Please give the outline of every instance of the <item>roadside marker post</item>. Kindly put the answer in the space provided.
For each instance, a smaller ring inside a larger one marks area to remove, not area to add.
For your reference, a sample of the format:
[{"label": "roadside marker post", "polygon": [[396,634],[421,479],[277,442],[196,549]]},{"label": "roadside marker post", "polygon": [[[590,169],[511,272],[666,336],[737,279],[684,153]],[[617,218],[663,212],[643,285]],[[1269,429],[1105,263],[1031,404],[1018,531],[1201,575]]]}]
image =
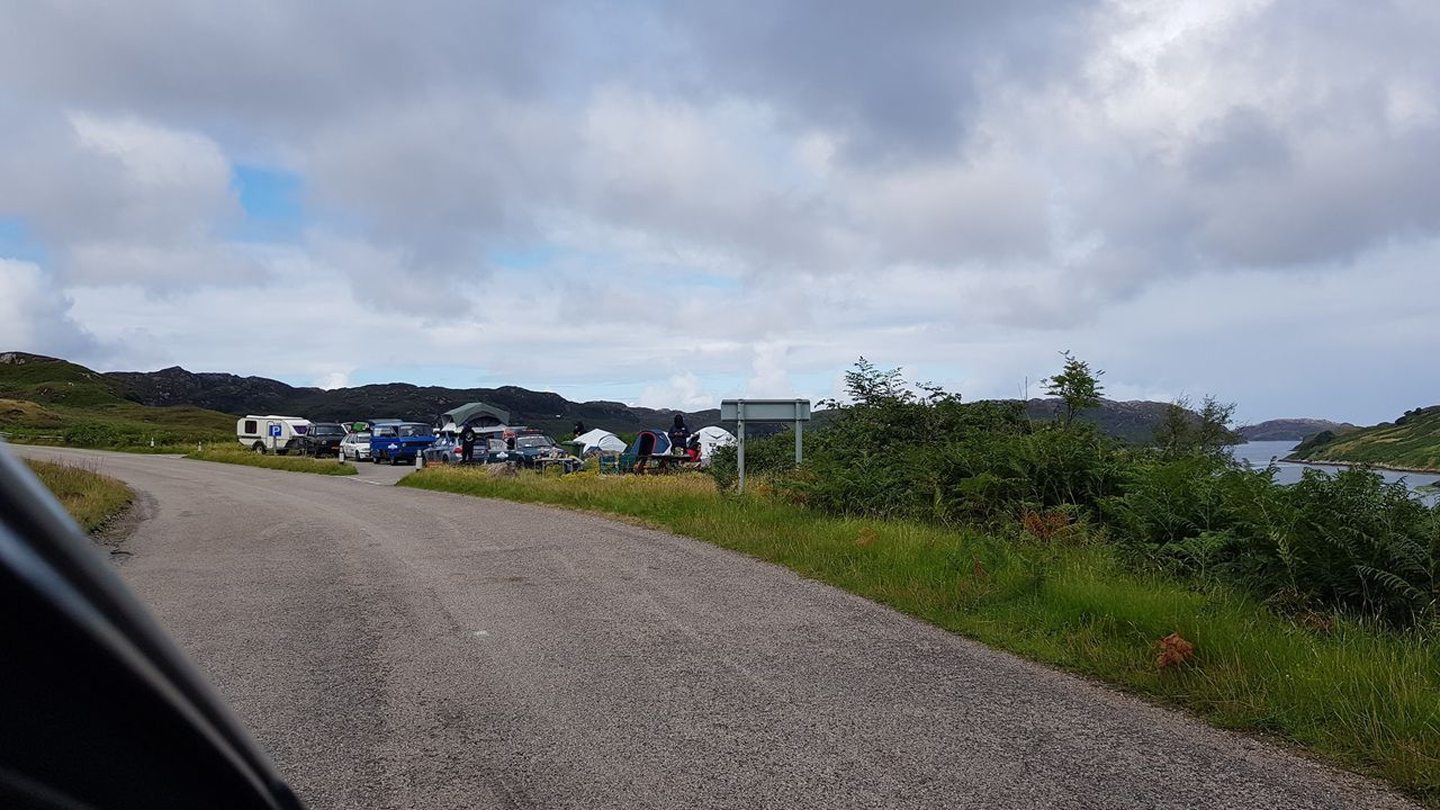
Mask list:
[{"label": "roadside marker post", "polygon": [[721,420],[737,422],[737,448],[738,490],[743,493],[745,485],[745,450],[747,421],[767,423],[792,422],[795,435],[795,462],[797,466],[803,461],[803,423],[811,419],[811,402],[806,399],[737,399],[721,401]]}]

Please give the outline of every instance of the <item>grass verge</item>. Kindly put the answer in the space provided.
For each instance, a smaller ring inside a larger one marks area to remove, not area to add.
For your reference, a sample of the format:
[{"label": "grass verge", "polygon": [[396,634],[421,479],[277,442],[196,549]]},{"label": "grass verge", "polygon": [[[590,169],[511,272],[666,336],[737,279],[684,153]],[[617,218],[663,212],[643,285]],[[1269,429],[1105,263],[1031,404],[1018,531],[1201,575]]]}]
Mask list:
[{"label": "grass verge", "polygon": [[100,527],[130,504],[134,497],[133,491],[123,482],[100,473],[91,467],[27,459],[30,468],[85,531],[90,532]]},{"label": "grass verge", "polygon": [[[1237,593],[1219,589],[1199,591],[1163,576],[1138,573],[1119,563],[1107,546],[1045,544],[904,522],[830,517],[766,498],[722,495],[705,476],[599,477],[594,475],[493,477],[480,470],[442,467],[420,470],[399,482],[404,486],[605,512],[628,517],[771,561],[982,642],[1183,707],[1220,726],[1278,736],[1338,764],[1379,776],[1433,806],[1440,807],[1440,657],[1433,642],[1421,635],[1392,633],[1343,619],[1325,633],[1303,629]],[[1156,641],[1174,631],[1195,644],[1195,656],[1185,665],[1160,671],[1156,664]]]},{"label": "grass verge", "polygon": [[320,459],[301,456],[287,456],[263,455],[237,448],[233,450],[222,450],[212,449],[185,454],[185,458],[273,469],[329,475],[353,475],[357,473],[356,467],[350,463],[327,459]]}]

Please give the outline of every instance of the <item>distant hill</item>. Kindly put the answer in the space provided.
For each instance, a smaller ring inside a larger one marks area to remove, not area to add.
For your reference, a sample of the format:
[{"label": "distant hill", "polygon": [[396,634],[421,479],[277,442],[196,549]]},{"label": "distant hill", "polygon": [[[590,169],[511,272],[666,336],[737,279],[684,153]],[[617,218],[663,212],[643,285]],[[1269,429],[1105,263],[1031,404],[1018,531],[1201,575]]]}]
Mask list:
[{"label": "distant hill", "polygon": [[1248,441],[1293,441],[1298,443],[1311,436],[1327,431],[1337,435],[1354,429],[1358,426],[1348,423],[1335,422],[1330,420],[1306,418],[1291,418],[1269,420],[1257,424],[1244,426],[1236,429],[1240,436]]},{"label": "distant hill", "polygon": [[[319,421],[340,421],[388,417],[429,422],[454,407],[479,400],[509,410],[512,423],[536,427],[555,435],[569,435],[574,422],[583,421],[587,428],[601,428],[619,433],[671,426],[675,411],[630,406],[613,401],[572,402],[557,394],[514,387],[456,389],[400,383],[378,384],[328,390],[311,387],[295,387],[272,379],[219,373],[193,373],[177,366],[154,372],[109,372],[102,376],[115,383],[126,398],[150,406],[188,404],[234,414],[291,414]],[[698,427],[719,422],[719,408],[685,413],[687,425]]]},{"label": "distant hill", "polygon": [[1408,469],[1440,471],[1440,405],[1410,410],[1394,421],[1338,434],[1323,432],[1311,437],[1301,444],[1291,458],[1302,460],[1364,463]]},{"label": "distant hill", "polygon": [[[204,414],[208,430],[233,431],[233,422],[219,416],[275,413],[302,416],[322,422],[384,417],[429,421],[450,408],[473,401],[486,401],[511,411],[513,423],[530,425],[557,436],[568,435],[575,421],[620,433],[670,425],[676,411],[637,407],[609,401],[572,402],[557,394],[512,387],[456,389],[393,383],[326,390],[294,386],[269,378],[218,373],[195,373],[177,366],[151,372],[97,372],[63,360],[11,351],[0,355],[0,398],[32,402],[53,410],[55,406],[86,409],[117,407],[163,409],[173,416]],[[1168,407],[1164,402],[1103,400],[1100,406],[1076,417],[1097,426],[1101,432],[1135,443],[1150,442]],[[1035,398],[1024,403],[1028,416],[1038,421],[1055,419],[1061,408],[1059,400]],[[718,409],[684,412],[691,428],[720,422]],[[85,414],[67,411],[61,415],[69,420]],[[0,431],[8,423],[0,413]],[[824,411],[818,411],[816,421],[824,421]]]},{"label": "distant hill", "polygon": [[[1147,401],[1124,401],[1102,400],[1098,407],[1078,414],[1075,420],[1094,424],[1100,432],[1136,444],[1151,443],[1170,403]],[[1033,420],[1044,421],[1056,419],[1063,410],[1063,403],[1057,398],[1035,398],[1025,402],[1027,415]]]}]

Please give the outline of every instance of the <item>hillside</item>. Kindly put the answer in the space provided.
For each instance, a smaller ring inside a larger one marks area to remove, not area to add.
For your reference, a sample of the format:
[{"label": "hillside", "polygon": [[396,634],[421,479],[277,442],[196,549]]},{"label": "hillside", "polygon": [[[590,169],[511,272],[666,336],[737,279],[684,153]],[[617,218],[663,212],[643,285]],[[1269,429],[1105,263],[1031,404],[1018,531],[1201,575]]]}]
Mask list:
[{"label": "hillside", "polygon": [[[1075,420],[1096,425],[1100,432],[1132,443],[1141,444],[1152,442],[1156,430],[1163,420],[1169,404],[1150,401],[1123,401],[1101,400],[1101,404],[1096,408],[1078,414]],[[1033,398],[1025,403],[1027,414],[1031,420],[1044,421],[1056,419],[1063,409],[1061,401],[1055,398]]]},{"label": "hillside", "polygon": [[[191,405],[234,414],[271,413],[300,415],[318,421],[337,421],[389,417],[429,422],[452,407],[476,401],[488,402],[510,411],[513,423],[533,426],[555,435],[568,435],[576,421],[583,421],[588,428],[601,428],[619,433],[670,425],[675,411],[630,406],[610,401],[572,402],[555,393],[534,391],[514,386],[460,389],[393,383],[327,390],[311,387],[295,387],[272,379],[219,373],[193,373],[177,366],[154,372],[111,372],[102,374],[124,397],[149,406]],[[687,423],[694,427],[719,421],[719,409],[686,413]]]},{"label": "hillside", "polygon": [[1385,423],[1340,434],[1322,433],[1303,443],[1290,458],[1300,460],[1350,462],[1409,469],[1440,470],[1440,405],[1411,410],[1392,423]]},{"label": "hillside", "polygon": [[[152,372],[97,372],[63,360],[15,352],[0,354],[0,398],[14,401],[8,418],[0,408],[0,430],[18,433],[68,429],[78,423],[104,422],[129,435],[163,426],[177,428],[177,435],[233,433],[233,415],[280,413],[334,421],[386,417],[428,421],[452,407],[474,401],[486,401],[511,411],[513,423],[532,425],[555,435],[568,435],[575,421],[620,433],[670,425],[675,411],[637,407],[609,401],[572,402],[557,394],[512,386],[460,389],[392,383],[329,390],[294,386],[269,378],[218,373],[196,373],[176,366]],[[1077,417],[1109,435],[1137,443],[1150,441],[1168,406],[1160,402],[1104,400],[1100,406]],[[1025,403],[1028,415],[1038,421],[1053,419],[1060,410],[1059,400],[1036,398]],[[718,409],[686,413],[687,423],[693,427],[719,422]],[[754,426],[756,434],[768,432],[764,426]]]},{"label": "hillside", "polygon": [[1237,428],[1237,433],[1248,441],[1291,441],[1298,442],[1325,431],[1338,434],[1357,429],[1355,425],[1322,419],[1304,418],[1291,418],[1270,420]]},{"label": "hillside", "polygon": [[226,414],[190,405],[151,407],[126,399],[117,384],[105,375],[63,360],[16,352],[0,353],[0,431],[18,440],[52,442],[103,447],[148,445],[152,440],[158,445],[192,444],[197,441],[225,440],[233,436],[234,419]]}]

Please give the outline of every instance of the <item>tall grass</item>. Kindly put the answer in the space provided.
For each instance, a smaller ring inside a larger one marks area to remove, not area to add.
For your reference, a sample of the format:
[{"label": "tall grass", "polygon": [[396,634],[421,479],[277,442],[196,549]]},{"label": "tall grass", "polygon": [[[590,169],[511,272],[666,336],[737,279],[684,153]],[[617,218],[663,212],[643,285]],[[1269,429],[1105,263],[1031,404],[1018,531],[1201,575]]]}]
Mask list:
[{"label": "tall grass", "polygon": [[[1281,618],[1241,593],[1216,585],[1200,588],[1120,563],[1112,546],[1074,541],[1066,543],[908,521],[826,515],[764,495],[722,495],[710,480],[699,475],[598,477],[594,475],[493,477],[481,470],[431,467],[404,478],[404,486],[598,511],[628,517],[771,561],[980,641],[1184,707],[1221,726],[1278,735],[1338,763],[1384,777],[1418,797],[1440,807],[1440,659],[1433,644],[1417,633],[1397,633],[1343,617],[1321,630],[1309,630]],[[1196,656],[1185,666],[1161,670],[1155,666],[1155,641],[1175,631],[1196,645]]]},{"label": "tall grass", "polygon": [[134,492],[121,481],[99,473],[95,466],[34,460],[27,459],[26,463],[41,481],[55,496],[81,527],[88,532],[97,529],[129,505],[134,499]]},{"label": "tall grass", "polygon": [[295,456],[263,455],[241,449],[207,449],[186,454],[184,458],[281,470],[329,475],[353,475],[358,472],[355,466],[343,461]]}]

